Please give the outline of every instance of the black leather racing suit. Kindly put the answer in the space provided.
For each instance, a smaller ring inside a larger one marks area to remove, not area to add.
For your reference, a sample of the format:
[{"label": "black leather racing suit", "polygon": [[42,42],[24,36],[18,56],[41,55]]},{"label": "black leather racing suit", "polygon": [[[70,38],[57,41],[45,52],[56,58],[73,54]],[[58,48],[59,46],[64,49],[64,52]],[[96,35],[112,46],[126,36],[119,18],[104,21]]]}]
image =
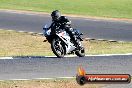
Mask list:
[{"label": "black leather racing suit", "polygon": [[52,22],[51,26],[48,28],[51,28],[51,35],[53,33],[54,35],[55,31],[61,30],[60,29],[64,30],[70,35],[71,39],[71,42],[72,40],[77,47],[78,45],[78,43],[74,34],[73,29],[72,27],[71,29],[71,22],[66,18],[68,17],[62,16],[57,20]]}]

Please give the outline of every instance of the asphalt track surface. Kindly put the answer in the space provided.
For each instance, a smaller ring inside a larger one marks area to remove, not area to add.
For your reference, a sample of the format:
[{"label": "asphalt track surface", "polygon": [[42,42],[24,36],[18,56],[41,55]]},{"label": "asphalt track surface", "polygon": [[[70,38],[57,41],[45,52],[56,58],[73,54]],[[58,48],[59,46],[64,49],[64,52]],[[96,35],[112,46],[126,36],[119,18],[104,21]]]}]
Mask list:
[{"label": "asphalt track surface", "polygon": [[[86,70],[87,74],[128,74],[132,75],[132,68],[131,70],[132,64],[132,55],[121,55],[116,56],[116,55],[114,56],[91,56],[80,58],[76,57],[72,57],[68,58],[67,57],[63,58],[50,57],[36,58],[23,58],[5,59],[1,59],[0,62],[0,80],[20,79],[30,79],[43,78],[62,77],[75,77],[77,73],[77,69],[80,65]],[[132,88],[132,84],[130,83],[131,84],[126,84],[122,85],[130,88],[130,85]],[[115,84],[117,85],[115,86],[120,86],[120,85]],[[111,86],[113,86],[112,84]],[[107,87],[109,88],[109,86]],[[121,88],[123,87],[119,87]]]},{"label": "asphalt track surface", "polygon": [[[74,28],[80,29],[84,34],[84,37],[99,39],[115,40],[122,41],[132,41],[132,23],[130,22],[111,21],[105,20],[85,19],[87,18],[68,17],[72,22]],[[13,29],[18,31],[22,31],[33,32],[42,33],[42,28],[44,24],[51,23],[50,13],[49,15],[27,14],[19,13],[14,12],[2,11],[1,11],[0,12],[0,28],[7,29]]]}]

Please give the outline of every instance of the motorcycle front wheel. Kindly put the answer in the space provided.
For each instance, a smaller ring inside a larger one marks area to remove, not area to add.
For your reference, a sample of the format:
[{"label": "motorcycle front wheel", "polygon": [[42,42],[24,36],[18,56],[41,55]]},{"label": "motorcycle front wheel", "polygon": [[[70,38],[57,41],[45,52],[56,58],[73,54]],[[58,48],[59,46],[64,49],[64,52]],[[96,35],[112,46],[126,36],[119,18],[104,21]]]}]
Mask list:
[{"label": "motorcycle front wheel", "polygon": [[61,43],[61,40],[56,38],[54,39],[53,39],[51,44],[51,48],[54,54],[59,58],[63,58],[65,54],[65,51]]}]

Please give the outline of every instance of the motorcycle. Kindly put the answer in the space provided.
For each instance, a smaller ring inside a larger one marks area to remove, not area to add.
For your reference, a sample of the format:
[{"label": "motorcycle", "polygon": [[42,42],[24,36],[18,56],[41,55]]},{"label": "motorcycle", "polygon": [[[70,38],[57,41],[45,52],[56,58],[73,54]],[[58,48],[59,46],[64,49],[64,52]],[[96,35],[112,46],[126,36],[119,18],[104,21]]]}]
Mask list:
[{"label": "motorcycle", "polygon": [[70,54],[74,54],[74,52],[77,56],[82,57],[86,56],[85,55],[85,50],[83,46],[81,41],[83,41],[83,38],[82,40],[81,35],[84,35],[78,31],[80,30],[74,29],[73,33],[74,31],[75,35],[75,36],[78,42],[79,42],[79,46],[82,48],[77,49],[79,48],[75,46],[69,35],[66,31],[62,30],[56,31],[56,32],[55,34],[51,34],[51,28],[50,30],[47,24],[43,27],[43,34],[51,45],[51,48],[54,54],[59,58],[63,58],[65,55]]}]

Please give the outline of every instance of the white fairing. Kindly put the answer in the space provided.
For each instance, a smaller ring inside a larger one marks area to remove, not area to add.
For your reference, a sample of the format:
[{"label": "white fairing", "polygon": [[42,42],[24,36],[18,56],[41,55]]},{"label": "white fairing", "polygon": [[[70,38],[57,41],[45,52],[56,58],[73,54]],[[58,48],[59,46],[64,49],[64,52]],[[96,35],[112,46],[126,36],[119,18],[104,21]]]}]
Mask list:
[{"label": "white fairing", "polygon": [[[75,47],[73,43],[70,42],[70,38],[71,39],[68,33],[65,32],[67,31],[65,31],[55,34],[58,35],[62,40],[63,41],[65,42],[66,52],[66,54],[71,52],[71,51],[75,50],[76,47]],[[45,37],[50,35],[51,31],[51,28],[50,30],[47,24],[46,24],[43,29],[43,34]]]},{"label": "white fairing", "polygon": [[57,35],[66,43],[65,48],[66,46],[66,53],[68,53],[72,51],[76,48],[73,43],[70,42],[70,38],[69,34],[65,33],[67,32],[65,31],[63,32],[62,32],[58,34]]}]

